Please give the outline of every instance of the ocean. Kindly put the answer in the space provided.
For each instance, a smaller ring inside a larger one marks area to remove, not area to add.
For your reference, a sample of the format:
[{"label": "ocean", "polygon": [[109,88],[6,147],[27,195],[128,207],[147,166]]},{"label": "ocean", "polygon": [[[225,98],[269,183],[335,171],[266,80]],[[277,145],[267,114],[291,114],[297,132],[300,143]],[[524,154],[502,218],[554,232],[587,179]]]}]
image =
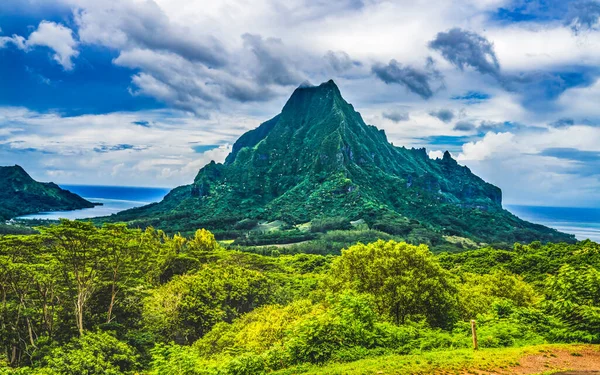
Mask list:
[{"label": "ocean", "polygon": [[590,239],[596,242],[600,242],[600,208],[580,208],[558,207],[525,206],[519,205],[505,205],[505,208],[522,219],[550,227],[566,233],[574,234],[578,240]]},{"label": "ocean", "polygon": [[[60,211],[27,215],[19,218],[52,219],[66,218],[71,219],[83,219],[110,215],[126,209],[137,207],[160,201],[171,190],[167,188],[130,187],[79,185],[61,185],[62,188],[69,190],[93,202],[103,203],[103,206],[97,206],[93,208],[71,211]],[[549,207],[514,205],[505,205],[506,209],[525,220],[554,228],[567,233],[575,234],[578,240],[590,239],[600,243],[600,208],[583,208]]]},{"label": "ocean", "polygon": [[43,219],[56,220],[61,218],[72,219],[83,219],[110,215],[127,209],[141,206],[160,201],[171,190],[166,188],[131,187],[111,186],[70,185],[59,185],[64,189],[68,190],[79,195],[92,202],[104,203],[103,205],[92,208],[70,211],[61,211],[40,213],[22,216],[18,219]]}]

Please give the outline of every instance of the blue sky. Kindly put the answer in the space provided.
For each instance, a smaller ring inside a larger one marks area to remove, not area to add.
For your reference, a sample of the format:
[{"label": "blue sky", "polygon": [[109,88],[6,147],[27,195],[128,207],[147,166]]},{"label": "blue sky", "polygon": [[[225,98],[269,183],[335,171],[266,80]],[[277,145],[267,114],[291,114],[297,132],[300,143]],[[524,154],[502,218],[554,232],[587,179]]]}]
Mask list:
[{"label": "blue sky", "polygon": [[21,164],[38,180],[69,184],[135,185],[172,187],[192,181],[199,168],[211,160],[222,161],[239,135],[277,114],[295,87],[306,81],[316,84],[334,78],[344,95],[364,117],[366,122],[381,127],[395,145],[427,148],[431,157],[440,157],[445,149],[483,178],[503,188],[506,203],[563,206],[600,206],[600,26],[600,0],[447,0],[414,1],[346,0],[331,2],[316,0],[224,0],[212,3],[184,0],[6,0],[0,4],[0,160],[2,165]]}]

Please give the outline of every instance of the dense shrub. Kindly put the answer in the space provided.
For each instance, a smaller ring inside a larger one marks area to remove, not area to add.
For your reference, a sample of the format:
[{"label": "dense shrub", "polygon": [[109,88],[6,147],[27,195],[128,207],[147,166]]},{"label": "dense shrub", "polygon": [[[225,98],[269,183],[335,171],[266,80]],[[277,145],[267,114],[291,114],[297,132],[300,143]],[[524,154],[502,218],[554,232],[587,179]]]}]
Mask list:
[{"label": "dense shrub", "polygon": [[437,260],[425,245],[415,246],[393,241],[385,242],[381,240],[368,245],[358,244],[343,251],[341,256],[333,262],[331,285],[334,290],[349,288],[362,293],[368,293],[373,296],[379,313],[389,318],[397,324],[424,319],[431,325],[439,327],[450,327],[456,318],[457,298],[457,291],[450,274],[442,268]]},{"label": "dense shrub", "polygon": [[273,301],[273,283],[259,272],[236,267],[206,268],[193,275],[178,276],[164,285],[156,289],[147,299],[144,306],[144,317],[147,328],[166,340],[174,340],[179,343],[191,343],[201,337],[207,332],[219,321],[231,321],[242,314],[250,311],[259,306]]}]

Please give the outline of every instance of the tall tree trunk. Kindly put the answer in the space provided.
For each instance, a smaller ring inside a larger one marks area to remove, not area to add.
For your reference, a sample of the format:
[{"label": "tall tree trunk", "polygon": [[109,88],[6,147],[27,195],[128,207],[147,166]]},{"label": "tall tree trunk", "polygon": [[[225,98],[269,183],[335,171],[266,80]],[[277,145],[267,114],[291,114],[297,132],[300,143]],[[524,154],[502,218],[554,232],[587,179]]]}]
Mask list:
[{"label": "tall tree trunk", "polygon": [[76,322],[77,326],[80,336],[82,336],[84,332],[83,323],[83,311],[85,303],[85,298],[83,294],[84,292],[80,291],[78,294],[75,308],[76,316]]},{"label": "tall tree trunk", "polygon": [[111,289],[111,298],[107,314],[107,319],[106,323],[110,323],[112,319],[112,313],[114,306],[116,298],[117,290],[116,284],[117,282],[118,269],[116,267],[113,271],[113,277]]}]

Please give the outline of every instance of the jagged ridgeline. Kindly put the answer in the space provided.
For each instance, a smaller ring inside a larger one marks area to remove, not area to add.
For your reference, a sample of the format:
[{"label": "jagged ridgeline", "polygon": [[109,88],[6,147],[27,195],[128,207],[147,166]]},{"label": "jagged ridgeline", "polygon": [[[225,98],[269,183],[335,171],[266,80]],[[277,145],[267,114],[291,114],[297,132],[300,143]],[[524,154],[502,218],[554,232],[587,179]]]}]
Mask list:
[{"label": "jagged ridgeline", "polygon": [[67,190],[62,189],[57,185],[53,183],[43,183],[35,181],[22,167],[17,165],[13,166],[0,167],[0,220],[6,220],[18,216],[28,214],[49,211],[57,211],[81,209],[94,207],[94,204]]},{"label": "jagged ridgeline", "polygon": [[159,203],[126,211],[110,219],[124,220],[140,226],[151,225],[171,231],[187,232],[203,227],[216,231],[231,230],[245,220],[282,221],[289,225],[296,225],[326,218],[345,218],[350,221],[360,221],[392,234],[408,237],[455,236],[470,238],[482,242],[548,241],[573,240],[570,236],[546,227],[523,221],[502,208],[502,194],[500,189],[484,181],[459,164],[446,152],[442,159],[431,160],[424,149],[408,149],[390,144],[383,130],[366,124],[359,113],[344,99],[333,80],[314,87],[300,87],[295,90],[280,114],[239,138],[223,165],[212,162],[201,169],[192,184],[174,189]]}]

